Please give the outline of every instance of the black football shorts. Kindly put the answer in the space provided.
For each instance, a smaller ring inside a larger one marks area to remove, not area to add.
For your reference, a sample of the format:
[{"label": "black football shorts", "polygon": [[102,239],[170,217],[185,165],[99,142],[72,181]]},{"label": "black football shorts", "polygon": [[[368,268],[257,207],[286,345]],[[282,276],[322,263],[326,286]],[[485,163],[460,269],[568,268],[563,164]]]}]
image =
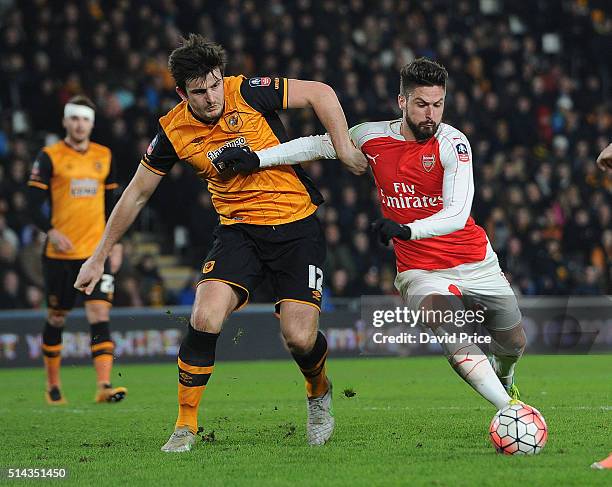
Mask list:
[{"label": "black football shorts", "polygon": [[276,297],[275,311],[279,313],[281,301],[293,301],[311,305],[320,310],[322,295],[323,274],[322,270],[326,255],[326,246],[320,222],[315,215],[290,223],[271,226],[244,224],[218,225],[214,232],[214,244],[203,265],[199,283],[212,280],[224,282],[232,286],[240,295],[240,308],[247,303],[252,292],[264,279],[269,278]]},{"label": "black football shorts", "polygon": [[[66,260],[49,258],[45,256],[43,259],[43,272],[45,284],[46,296],[48,308],[53,309],[69,311],[73,308],[79,291],[73,287],[81,266],[86,260]],[[110,267],[107,260],[105,264],[104,274],[100,280],[96,285],[91,295],[87,295],[82,292],[84,301],[105,301],[112,305],[114,293],[114,277],[110,272]]]}]

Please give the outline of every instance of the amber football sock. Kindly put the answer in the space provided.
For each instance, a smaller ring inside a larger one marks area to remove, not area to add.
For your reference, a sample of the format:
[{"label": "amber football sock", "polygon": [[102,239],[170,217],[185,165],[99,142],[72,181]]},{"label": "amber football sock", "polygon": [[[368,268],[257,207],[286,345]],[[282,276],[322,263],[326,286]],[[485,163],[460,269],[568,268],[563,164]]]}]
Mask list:
[{"label": "amber football sock", "polygon": [[198,409],[202,394],[213,371],[214,367],[216,345],[219,334],[197,331],[189,324],[188,331],[181,344],[178,356],[178,395],[179,409],[176,427],[188,427],[192,433],[196,434],[198,427]]},{"label": "amber football sock", "polygon": [[43,330],[42,341],[42,352],[47,378],[47,385],[49,390],[53,386],[60,386],[60,371],[62,344],[62,337],[63,327],[56,327],[46,322]]}]

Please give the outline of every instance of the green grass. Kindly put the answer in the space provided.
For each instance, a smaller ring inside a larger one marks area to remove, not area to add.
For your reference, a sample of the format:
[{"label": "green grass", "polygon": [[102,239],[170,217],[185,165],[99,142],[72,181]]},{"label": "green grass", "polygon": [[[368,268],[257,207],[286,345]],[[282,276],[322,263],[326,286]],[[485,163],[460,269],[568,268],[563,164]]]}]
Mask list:
[{"label": "green grass", "polygon": [[[544,412],[549,428],[549,443],[540,455],[531,457],[508,457],[496,455],[487,438],[488,423],[496,411],[453,374],[442,357],[394,359],[331,360],[329,368],[335,387],[336,432],[331,442],[322,448],[309,448],[305,441],[305,404],[302,378],[290,361],[218,363],[202,403],[200,420],[206,434],[214,430],[214,442],[199,442],[191,453],[165,454],[158,450],[171,433],[176,413],[176,370],[174,365],[115,365],[114,382],[129,387],[129,399],[117,405],[92,404],[94,373],[91,367],[66,367],[63,371],[64,392],[70,404],[52,409],[43,402],[43,369],[0,370],[0,467],[66,467],[70,478],[59,483],[87,485],[127,484],[140,485],[324,485],[529,486],[612,485],[612,471],[592,471],[588,466],[612,450],[610,380],[611,356],[528,356],[519,365],[519,380],[524,399]],[[351,387],[357,394],[349,399],[342,392]],[[29,482],[9,481],[15,485]]]}]

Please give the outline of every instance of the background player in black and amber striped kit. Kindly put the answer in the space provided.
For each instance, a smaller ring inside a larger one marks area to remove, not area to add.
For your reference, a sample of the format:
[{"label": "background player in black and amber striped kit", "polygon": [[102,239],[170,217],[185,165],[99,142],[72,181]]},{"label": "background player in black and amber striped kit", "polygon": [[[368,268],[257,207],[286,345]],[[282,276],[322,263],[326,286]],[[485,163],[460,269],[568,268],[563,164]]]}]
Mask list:
[{"label": "background player in black and amber striped kit", "polygon": [[275,146],[287,139],[276,109],[312,107],[331,137],[338,156],[353,172],[362,173],[367,166],[365,158],[351,143],[345,117],[334,91],[323,83],[268,77],[246,78],[242,76],[224,77],[225,53],[221,47],[193,33],[170,55],[169,66],[182,101],[159,121],[159,129],[131,182],[110,217],[103,239],[91,258],[83,265],[75,286],[89,294],[102,274],[104,261],[113,244],[121,237],[167,172],[177,162],[187,163],[207,184],[221,222],[215,231],[215,242],[204,263],[189,327],[179,351],[179,413],[174,432],[162,450],[172,452],[190,450],[195,438],[199,401],[214,367],[216,342],[224,322],[234,310],[246,304],[253,289],[265,278],[269,278],[276,293],[282,336],[306,379],[308,413],[307,434],[309,443],[315,445],[326,443],[335,427],[331,407],[331,385],[325,373],[327,346],[325,338],[318,330],[325,245],[320,226],[314,214],[322,198],[300,167],[286,166],[225,179],[211,163],[228,146],[248,146],[254,150]]},{"label": "background player in black and amber striped kit", "polygon": [[[91,256],[103,233],[106,219],[112,208],[114,191],[118,186],[115,180],[110,149],[90,141],[95,115],[95,107],[87,97],[77,96],[68,101],[64,109],[65,139],[42,149],[33,165],[29,181],[29,206],[33,221],[47,236],[43,258],[43,265],[48,311],[48,315],[43,332],[42,349],[47,377],[46,397],[49,404],[65,404],[60,387],[60,368],[62,344],[62,332],[68,312],[74,307],[77,291],[72,285],[84,260]],[[122,387],[112,388],[110,380],[114,348],[109,329],[109,314],[114,292],[114,273],[121,264],[121,245],[115,245],[103,276],[92,294],[84,296],[86,315],[91,327],[91,351],[97,378],[97,390],[95,398],[97,402],[117,402],[125,397],[127,390]],[[47,199],[50,203],[50,215],[44,210]]]}]

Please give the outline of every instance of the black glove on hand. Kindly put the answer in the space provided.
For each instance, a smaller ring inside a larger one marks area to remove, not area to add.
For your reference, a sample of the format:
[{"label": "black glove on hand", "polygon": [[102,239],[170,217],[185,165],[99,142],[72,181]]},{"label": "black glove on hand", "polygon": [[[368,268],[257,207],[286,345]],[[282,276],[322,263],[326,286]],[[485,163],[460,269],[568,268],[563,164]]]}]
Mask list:
[{"label": "black glove on hand", "polygon": [[403,226],[389,219],[382,218],[375,221],[372,225],[372,231],[378,234],[379,240],[382,244],[387,245],[392,238],[398,238],[404,240],[410,240],[411,236],[411,229],[407,226]]},{"label": "black glove on hand", "polygon": [[248,174],[259,168],[260,164],[260,160],[256,153],[248,147],[228,147],[222,151],[220,155],[215,158],[212,163],[223,179],[228,179],[238,174]]}]

